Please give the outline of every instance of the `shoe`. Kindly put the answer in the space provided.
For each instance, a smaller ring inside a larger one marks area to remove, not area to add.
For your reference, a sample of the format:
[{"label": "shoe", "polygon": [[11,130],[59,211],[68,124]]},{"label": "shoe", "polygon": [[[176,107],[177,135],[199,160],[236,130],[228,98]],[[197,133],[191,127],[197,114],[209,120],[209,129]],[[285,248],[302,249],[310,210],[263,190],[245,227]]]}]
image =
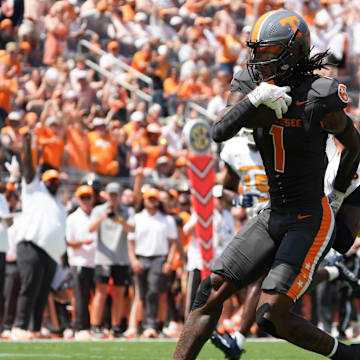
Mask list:
[{"label": "shoe", "polygon": [[72,329],[68,328],[64,330],[63,333],[63,338],[68,340],[73,338],[74,337],[74,333]]},{"label": "shoe", "polygon": [[230,360],[239,360],[241,356],[245,349],[241,349],[238,345],[235,338],[232,337],[229,333],[225,332],[223,335],[218,333],[217,331],[214,331],[210,339],[212,343],[224,353],[226,358]]},{"label": "shoe", "polygon": [[172,321],[173,322],[170,322],[168,327],[164,327],[162,332],[163,332],[164,335],[169,338],[177,338],[179,337],[182,330],[182,325]]},{"label": "shoe", "polygon": [[75,333],[75,340],[82,341],[87,341],[92,340],[92,335],[89,330],[80,330]]},{"label": "shoe", "polygon": [[157,338],[158,336],[158,334],[156,330],[152,328],[149,328],[145,330],[144,331],[141,336],[142,339]]},{"label": "shoe", "polygon": [[112,326],[111,331],[111,337],[114,338],[118,338],[122,337],[123,333],[121,327],[119,326]]},{"label": "shoe", "polygon": [[106,336],[99,325],[93,325],[91,328],[92,339],[98,340],[100,339],[104,339]]},{"label": "shoe", "polygon": [[31,334],[26,330],[19,328],[14,327],[11,331],[10,339],[16,341],[24,341],[31,340]]},{"label": "shoe", "polygon": [[334,263],[334,265],[339,271],[339,275],[338,279],[343,281],[345,282],[354,290],[359,286],[357,277],[352,271],[348,269],[344,262],[341,260],[339,260]]},{"label": "shoe", "polygon": [[11,330],[7,329],[5,329],[1,334],[1,339],[5,339],[7,340],[11,339]]},{"label": "shoe", "polygon": [[123,334],[123,337],[126,339],[135,339],[137,337],[137,333],[136,329],[132,329],[131,328],[127,329]]}]

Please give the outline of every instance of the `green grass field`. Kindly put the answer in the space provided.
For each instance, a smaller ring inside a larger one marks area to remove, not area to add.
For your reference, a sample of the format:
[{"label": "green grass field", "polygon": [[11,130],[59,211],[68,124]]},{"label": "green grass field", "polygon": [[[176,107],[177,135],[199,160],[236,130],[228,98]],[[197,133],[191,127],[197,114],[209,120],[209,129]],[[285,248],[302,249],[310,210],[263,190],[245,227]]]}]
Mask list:
[{"label": "green grass field", "polygon": [[[99,341],[87,342],[55,341],[33,342],[0,342],[0,359],[13,360],[13,359],[26,360],[55,360],[60,359],[83,360],[87,359],[122,360],[170,360],[176,343],[172,341],[123,341]],[[242,356],[241,360],[320,360],[326,358],[304,351],[284,342],[255,342],[249,341],[246,345],[246,353]],[[207,343],[198,357],[199,360],[217,360],[224,359],[222,353],[211,344]]]}]

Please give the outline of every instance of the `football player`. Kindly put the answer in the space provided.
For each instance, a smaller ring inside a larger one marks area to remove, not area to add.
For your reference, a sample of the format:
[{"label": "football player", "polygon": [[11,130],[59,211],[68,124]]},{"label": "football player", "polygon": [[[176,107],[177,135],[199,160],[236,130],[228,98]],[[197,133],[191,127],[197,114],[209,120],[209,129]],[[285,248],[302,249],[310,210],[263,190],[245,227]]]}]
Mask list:
[{"label": "football player", "polygon": [[[227,105],[212,128],[212,139],[217,142],[225,141],[237,134],[242,127],[254,128],[254,139],[259,149],[268,179],[271,205],[250,221],[237,233],[220,257],[215,260],[211,275],[200,284],[192,311],[188,317],[172,359],[195,359],[207,339],[211,336],[222,310],[222,303],[236,291],[265,275],[256,312],[256,321],[260,329],[275,337],[284,339],[302,348],[336,360],[343,360],[360,358],[360,345],[355,344],[347,345],[317,328],[308,321],[290,311],[294,304],[310,287],[315,270],[333,244],[334,214],[339,208],[359,163],[360,140],[351,120],[343,111],[349,100],[345,86],[332,79],[316,76],[312,71],[323,66],[322,61],[326,53],[310,58],[310,35],[307,23],[297,14],[287,10],[270,11],[261,16],[253,27],[248,44],[252,52],[248,67],[254,82],[260,83],[255,89],[248,92],[240,90],[230,93]],[[325,166],[325,150],[328,133],[334,134],[344,147],[332,191],[329,195],[333,212],[324,193],[323,177]],[[270,115],[266,107],[274,111],[276,117]]]}]

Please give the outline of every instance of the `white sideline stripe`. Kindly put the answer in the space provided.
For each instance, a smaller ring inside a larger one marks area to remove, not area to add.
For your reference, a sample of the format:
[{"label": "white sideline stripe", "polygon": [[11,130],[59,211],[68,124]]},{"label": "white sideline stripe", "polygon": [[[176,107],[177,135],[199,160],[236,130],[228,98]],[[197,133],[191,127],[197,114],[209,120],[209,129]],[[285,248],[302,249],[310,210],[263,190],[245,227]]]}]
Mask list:
[{"label": "white sideline stripe", "polygon": [[[47,343],[87,343],[95,345],[99,344],[108,343],[115,342],[113,343],[142,342],[155,342],[159,343],[164,342],[164,343],[171,342],[177,342],[179,339],[173,338],[165,339],[167,338],[159,339],[143,339],[140,338],[136,339],[115,339],[103,340],[81,341],[73,339],[66,340],[60,339],[35,339],[28,341],[1,340],[0,343],[19,343],[24,344]],[[284,340],[273,338],[269,338],[263,337],[265,338],[250,338],[246,339],[246,342],[255,342],[253,343],[262,342],[287,342]],[[3,357],[4,354],[0,354],[0,357]],[[61,356],[70,357],[67,355],[63,355]]]}]

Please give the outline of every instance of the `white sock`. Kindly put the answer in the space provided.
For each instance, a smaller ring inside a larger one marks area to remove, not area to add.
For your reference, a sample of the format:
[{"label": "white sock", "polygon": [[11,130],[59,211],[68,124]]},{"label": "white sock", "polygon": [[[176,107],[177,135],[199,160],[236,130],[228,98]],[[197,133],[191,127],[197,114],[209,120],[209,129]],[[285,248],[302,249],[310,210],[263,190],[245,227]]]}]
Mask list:
[{"label": "white sock", "polygon": [[336,338],[332,338],[334,339],[334,345],[332,350],[329,355],[326,356],[330,358],[331,358],[336,352],[338,348],[338,340]]},{"label": "white sock", "polygon": [[333,266],[325,266],[324,268],[328,271],[329,277],[329,281],[335,280],[339,275],[339,271],[337,267]]},{"label": "white sock", "polygon": [[242,348],[243,350],[246,341],[246,337],[242,334],[239,332],[235,332],[234,336],[236,340],[237,344],[241,350]]}]

